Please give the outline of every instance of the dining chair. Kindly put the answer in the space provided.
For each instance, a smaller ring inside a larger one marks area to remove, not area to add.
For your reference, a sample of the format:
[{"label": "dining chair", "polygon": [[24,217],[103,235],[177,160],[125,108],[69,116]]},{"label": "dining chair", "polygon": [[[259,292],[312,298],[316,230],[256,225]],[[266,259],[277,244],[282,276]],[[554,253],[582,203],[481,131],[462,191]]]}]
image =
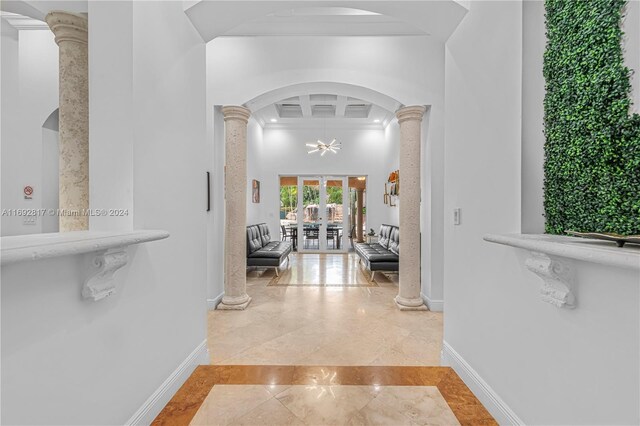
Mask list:
[{"label": "dining chair", "polygon": [[327,241],[328,243],[330,239],[332,242],[332,248],[336,249],[336,237],[337,229],[333,228],[327,228]]}]

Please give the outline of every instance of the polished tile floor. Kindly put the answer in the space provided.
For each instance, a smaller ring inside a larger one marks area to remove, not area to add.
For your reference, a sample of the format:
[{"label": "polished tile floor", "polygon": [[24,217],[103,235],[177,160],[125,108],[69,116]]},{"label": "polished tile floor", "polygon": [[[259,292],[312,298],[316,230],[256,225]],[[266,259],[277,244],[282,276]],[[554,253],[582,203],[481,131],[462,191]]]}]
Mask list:
[{"label": "polished tile floor", "polygon": [[428,311],[399,311],[392,300],[397,293],[397,275],[376,274],[375,282],[369,283],[369,273],[361,269],[355,254],[294,254],[277,278],[273,269],[255,269],[248,272],[247,292],[253,299],[245,311],[209,311],[208,328],[209,350],[212,364],[243,365],[318,365],[362,366],[374,365],[439,366],[442,337],[442,314]]},{"label": "polished tile floor", "polygon": [[213,387],[192,421],[190,425],[211,425],[218,424],[241,425],[348,425],[381,424],[400,425],[404,424],[455,425],[459,424],[454,414],[438,390],[436,386],[374,386],[268,385],[219,385]]},{"label": "polished tile floor", "polygon": [[281,366],[199,366],[152,423],[157,425],[378,425],[497,425],[494,420],[452,369],[445,367],[387,367]]},{"label": "polished tile floor", "polygon": [[154,421],[154,425],[451,425],[496,425],[494,420],[451,368],[439,366],[442,337],[442,314],[426,311],[399,311],[392,300],[397,293],[398,276],[378,274],[374,282],[369,281],[369,274],[362,270],[354,255],[321,254],[294,254],[278,278],[272,269],[255,269],[248,272],[248,292],[253,301],[245,311],[209,311],[208,341],[212,365],[199,366]]}]

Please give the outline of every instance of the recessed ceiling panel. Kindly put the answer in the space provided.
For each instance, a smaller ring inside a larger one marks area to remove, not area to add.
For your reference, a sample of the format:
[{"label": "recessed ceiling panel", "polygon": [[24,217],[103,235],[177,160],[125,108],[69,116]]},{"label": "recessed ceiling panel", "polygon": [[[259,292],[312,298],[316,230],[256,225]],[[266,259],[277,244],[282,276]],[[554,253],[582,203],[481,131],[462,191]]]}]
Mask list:
[{"label": "recessed ceiling panel", "polygon": [[327,105],[317,104],[311,106],[312,117],[323,117],[321,118],[335,117],[336,109],[336,105]]}]

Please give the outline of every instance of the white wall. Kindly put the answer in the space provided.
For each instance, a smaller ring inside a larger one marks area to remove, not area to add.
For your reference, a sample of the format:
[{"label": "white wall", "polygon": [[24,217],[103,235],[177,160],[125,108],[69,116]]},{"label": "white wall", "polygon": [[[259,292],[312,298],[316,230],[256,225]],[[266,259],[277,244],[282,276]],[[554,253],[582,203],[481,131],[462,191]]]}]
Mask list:
[{"label": "white wall", "polygon": [[[90,208],[95,209],[113,209],[129,211],[129,215],[115,216],[90,216],[90,230],[132,230],[134,221],[133,178],[134,117],[133,104],[133,1],[95,1],[91,0],[88,4],[90,16],[104,13],[120,15],[115,32],[113,22],[98,19],[92,20],[89,30],[89,83],[91,87],[90,100],[89,130],[90,148],[90,176],[109,176],[109,179],[90,179]],[[111,37],[104,36],[111,31]]]},{"label": "white wall", "polygon": [[523,20],[522,91],[522,147],[521,158],[522,188],[521,225],[523,233],[544,233],[543,180],[544,148],[545,138],[543,132],[543,127],[545,84],[542,72],[544,51],[546,46],[544,7],[544,2],[531,0],[523,1]]},{"label": "white wall", "polygon": [[[58,48],[54,41],[54,35],[49,30],[12,30],[6,21],[2,20],[2,128],[1,147],[2,209],[40,209],[42,205],[43,189],[43,180],[49,178],[42,175],[43,138],[43,125],[49,116],[58,106]],[[42,232],[42,217],[36,218],[35,225],[25,225],[22,217],[1,216],[1,235],[16,235]],[[23,189],[27,184],[35,189],[31,200],[24,199]]]},{"label": "white wall", "polygon": [[[389,123],[389,124],[384,130],[385,143],[390,145],[393,144],[399,144],[400,133],[399,130],[399,125],[396,118]],[[399,226],[399,211],[401,199],[398,197],[394,197],[393,202],[396,206],[384,205],[384,209],[386,210],[388,219],[388,224]],[[397,148],[398,155],[388,157],[386,167],[387,173],[385,176],[385,182],[387,181],[389,173],[399,169],[399,147]],[[375,232],[378,232],[377,228]],[[384,185],[383,190],[384,192]]]},{"label": "white wall", "polygon": [[[169,239],[129,248],[130,263],[115,275],[117,294],[99,302],[82,301],[80,292],[90,260],[89,256],[71,256],[2,267],[2,424],[124,424],[163,382],[206,338],[206,287],[205,140],[205,46],[183,13],[181,2],[152,2],[134,2],[128,13],[119,7],[93,9],[89,23],[133,22],[133,105],[134,117],[133,176],[134,228],[166,229],[171,235]],[[124,61],[111,63],[115,78],[132,65]],[[108,39],[113,37],[113,27],[98,25],[106,30],[91,36]],[[90,177],[98,183],[113,177],[106,171]],[[90,95],[104,92],[90,88]],[[204,351],[199,361],[208,362]],[[114,84],[105,76],[102,83]],[[105,144],[109,138],[97,138]]]},{"label": "white wall", "polygon": [[[423,136],[425,158],[422,188],[425,202],[429,196],[430,209],[423,208],[422,219],[423,247],[430,246],[430,251],[423,250],[423,293],[440,300],[443,296],[442,286],[443,221],[444,184],[443,180],[444,150],[444,45],[433,38],[420,36],[398,37],[221,37],[207,43],[207,105],[242,105],[267,92],[297,84],[322,82],[343,83],[368,88],[393,98],[405,105],[431,105],[427,131]],[[221,284],[216,281],[222,277],[220,261],[210,260],[209,270],[214,271],[211,275],[208,294],[211,300],[220,294]],[[397,208],[383,207],[391,222],[397,223]],[[213,124],[209,122],[209,139],[212,144],[222,144],[224,139],[213,139]],[[220,170],[225,162],[219,155],[212,168]],[[398,167],[392,162],[384,165],[385,174]],[[214,243],[216,252],[222,252],[222,239]],[[274,229],[277,217],[275,211],[270,226]],[[268,195],[264,190],[262,204],[266,202]],[[372,224],[381,221],[373,215]],[[297,170],[301,173],[310,173],[305,170]],[[263,139],[267,142],[267,130]],[[311,172],[320,173],[319,168]],[[375,189],[371,194],[375,197]]]},{"label": "white wall", "polygon": [[[264,173],[266,158],[262,156],[267,152],[268,147],[265,147],[263,139],[263,129],[255,119],[251,118],[248,123],[247,136],[247,219],[247,224],[255,224],[267,221],[270,212],[272,217],[274,213],[275,204],[270,205],[265,193],[266,185],[270,184],[271,175]],[[252,181],[255,179],[261,182],[261,199],[260,203],[253,203],[252,192]],[[270,230],[276,239],[279,232],[279,221],[276,226],[270,225]]]},{"label": "white wall", "polygon": [[366,87],[391,97],[406,105],[441,103],[443,91],[443,45],[427,36],[408,36],[404,37],[221,37],[213,40],[207,44],[208,102],[215,105],[234,105],[243,104],[266,92],[295,84],[311,82],[337,82]]},{"label": "white wall", "polygon": [[[398,157],[398,141],[386,141],[383,129],[328,128],[317,127],[300,129],[282,129],[264,128],[262,140],[254,139],[249,147],[251,157],[255,157],[251,162],[259,166],[261,181],[261,208],[259,221],[267,222],[272,233],[279,232],[280,221],[279,216],[279,175],[332,175],[367,176],[367,228],[373,228],[377,231],[382,223],[389,223],[389,208],[383,204],[384,183],[392,170],[388,169],[389,159]],[[337,155],[328,154],[324,156],[308,154],[306,143],[319,139],[336,139],[342,143],[342,148]],[[254,172],[250,168],[248,172],[250,180]],[[248,223],[257,223],[252,221],[248,219]]]},{"label": "white wall", "polygon": [[[41,208],[57,210],[59,206],[59,132],[56,124],[56,131],[48,128],[43,128],[42,163],[42,174],[44,178],[42,180],[42,189]],[[41,231],[44,233],[59,232],[59,221],[57,215],[45,215],[39,218],[41,222]]]},{"label": "white wall", "polygon": [[445,340],[479,375],[526,424],[638,424],[638,361],[639,355],[638,274],[576,262],[578,307],[573,310],[559,309],[542,302],[539,296],[540,280],[523,267],[524,254],[514,249],[484,242],[481,237],[487,233],[521,232],[521,115],[524,101],[521,96],[523,32],[522,5],[518,2],[471,2],[469,13],[446,45],[445,213],[456,207],[462,208],[462,225],[454,226],[450,218],[445,219]]}]

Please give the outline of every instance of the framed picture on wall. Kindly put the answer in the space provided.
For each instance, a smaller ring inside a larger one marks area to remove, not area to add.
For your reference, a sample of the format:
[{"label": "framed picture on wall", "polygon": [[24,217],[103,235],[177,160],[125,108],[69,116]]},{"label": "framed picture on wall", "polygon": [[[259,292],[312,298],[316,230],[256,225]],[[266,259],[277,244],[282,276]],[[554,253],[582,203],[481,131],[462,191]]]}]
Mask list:
[{"label": "framed picture on wall", "polygon": [[260,203],[260,183],[259,181],[254,179],[252,182],[252,202],[255,203]]}]

